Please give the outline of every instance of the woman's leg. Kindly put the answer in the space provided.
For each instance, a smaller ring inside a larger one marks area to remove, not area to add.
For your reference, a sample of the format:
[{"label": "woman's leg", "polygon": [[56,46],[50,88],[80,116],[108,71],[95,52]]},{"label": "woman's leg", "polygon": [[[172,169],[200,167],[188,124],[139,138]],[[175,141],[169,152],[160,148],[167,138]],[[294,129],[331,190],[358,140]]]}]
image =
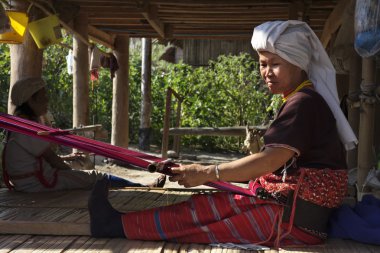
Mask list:
[{"label": "woman's leg", "polygon": [[106,176],[96,183],[93,189],[89,198],[88,205],[90,219],[91,235],[94,237],[125,237],[121,220],[121,213],[115,210],[111,205],[108,200],[108,192],[109,182]]},{"label": "woman's leg", "polygon": [[96,184],[89,201],[89,207],[92,235],[96,237],[127,237],[128,239],[159,240],[182,242],[207,243],[229,242],[240,243],[259,243],[272,238],[275,229],[273,224],[277,223],[280,207],[275,204],[262,201],[252,197],[247,197],[226,193],[219,193],[207,195],[194,195],[187,201],[169,206],[122,214],[112,208],[107,199],[108,191],[108,185],[107,180],[101,180]]}]

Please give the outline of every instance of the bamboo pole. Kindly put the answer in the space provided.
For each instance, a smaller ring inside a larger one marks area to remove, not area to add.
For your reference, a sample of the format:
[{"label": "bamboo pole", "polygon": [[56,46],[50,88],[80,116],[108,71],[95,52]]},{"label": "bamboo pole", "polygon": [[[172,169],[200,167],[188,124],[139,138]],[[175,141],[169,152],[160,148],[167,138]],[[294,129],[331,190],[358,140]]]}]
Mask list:
[{"label": "bamboo pole", "polygon": [[168,145],[169,141],[169,129],[170,117],[171,105],[171,101],[172,89],[168,88],[166,96],[165,116],[164,117],[163,135],[162,140],[162,149],[161,154],[162,152],[162,158],[167,158]]},{"label": "bamboo pole", "polygon": [[[349,83],[349,89],[347,101],[349,106],[348,107],[348,121],[354,132],[357,137],[359,133],[360,109],[360,104],[359,100],[361,76],[361,57],[355,53],[350,60]],[[349,169],[357,168],[358,164],[358,149],[356,148],[347,152],[347,164]]]},{"label": "bamboo pole", "polygon": [[369,171],[374,165],[374,152],[373,148],[374,140],[374,118],[375,106],[376,98],[374,97],[375,79],[375,61],[373,57],[369,58],[363,58],[362,69],[362,76],[363,80],[361,86],[362,91],[361,100],[360,122],[359,129],[359,136],[358,159],[358,186],[358,197],[360,201],[363,193],[366,191],[365,186],[365,181]]}]

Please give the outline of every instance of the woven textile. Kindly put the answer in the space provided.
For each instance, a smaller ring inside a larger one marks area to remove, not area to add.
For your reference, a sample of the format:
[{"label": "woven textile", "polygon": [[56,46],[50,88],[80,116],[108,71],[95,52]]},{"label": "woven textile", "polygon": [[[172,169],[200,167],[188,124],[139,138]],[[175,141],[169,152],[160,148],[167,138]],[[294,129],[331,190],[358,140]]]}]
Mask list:
[{"label": "woven textile", "polygon": [[259,180],[264,189],[270,192],[277,192],[286,195],[289,190],[296,190],[299,183],[299,188],[298,197],[305,200],[324,207],[333,208],[340,206],[347,192],[348,177],[346,170],[318,169],[302,168],[294,175],[287,175],[285,182],[282,182],[282,176],[271,174],[259,178]]},{"label": "woven textile", "polygon": [[[290,225],[281,222],[283,207],[275,202],[261,200],[255,197],[250,197],[222,192],[208,195],[194,195],[187,201],[170,206],[163,207],[142,211],[124,214],[122,218],[124,226],[125,235],[129,239],[152,240],[161,240],[185,243],[248,243],[259,244],[269,246],[278,246],[312,244],[320,244],[322,240],[293,227],[289,234],[286,230]],[[286,236],[281,238],[282,234]]]}]

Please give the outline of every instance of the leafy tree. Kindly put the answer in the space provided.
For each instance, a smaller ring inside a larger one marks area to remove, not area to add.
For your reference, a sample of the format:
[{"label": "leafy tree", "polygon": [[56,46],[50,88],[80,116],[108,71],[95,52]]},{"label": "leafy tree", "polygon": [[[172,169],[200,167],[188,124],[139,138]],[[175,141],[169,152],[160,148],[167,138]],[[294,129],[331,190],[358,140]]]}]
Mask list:
[{"label": "leafy tree", "polygon": [[[72,76],[68,74],[67,67],[66,56],[68,55],[69,49],[58,45],[53,45],[45,48],[43,55],[43,70],[42,75],[47,84],[49,93],[49,109],[54,117],[55,125],[60,128],[68,128],[72,127],[72,107],[73,81]],[[72,45],[72,37],[66,37],[63,43],[68,45]]]},{"label": "leafy tree", "polygon": [[7,104],[9,91],[10,75],[10,53],[9,46],[6,44],[0,44],[0,111],[3,112],[7,112]]},{"label": "leafy tree", "polygon": [[[220,56],[216,61],[210,61],[209,66],[196,68],[183,63],[171,64],[157,60],[165,48],[157,43],[153,43],[152,78],[152,100],[153,104],[152,117],[152,144],[161,145],[161,132],[164,116],[166,91],[169,86],[185,98],[182,104],[181,126],[190,127],[215,127],[242,126],[247,122],[251,125],[259,125],[267,123],[281,103],[280,97],[271,96],[265,87],[261,84],[257,64],[249,54],[243,54],[235,56]],[[46,81],[49,88],[50,102],[50,109],[55,119],[56,126],[62,128],[68,128],[72,126],[72,97],[73,77],[67,73],[66,55],[69,49],[56,44],[44,50],[43,77]],[[112,105],[112,82],[108,69],[100,69],[99,80],[90,83],[90,105],[91,123],[101,123],[110,133],[111,129]],[[141,49],[138,39],[132,43],[130,51],[130,71],[129,75],[130,87],[130,103],[129,107],[130,143],[138,144],[138,132],[140,123],[141,83]],[[234,137],[184,136],[182,140],[182,145],[211,150],[220,149],[239,150],[240,146],[239,140]],[[5,111],[8,97],[10,65],[9,49],[6,44],[0,44],[0,87],[1,111]],[[63,42],[68,45],[72,45],[72,39],[69,35]],[[176,103],[173,99],[172,106],[172,115],[175,115]],[[172,126],[176,118],[172,116]]]},{"label": "leafy tree", "polygon": [[[193,127],[217,127],[238,126],[245,125],[245,121],[252,125],[259,125],[268,123],[271,113],[267,110],[273,110],[276,105],[272,102],[277,100],[272,98],[265,87],[261,84],[257,64],[251,56],[247,54],[242,54],[237,56],[221,56],[215,61],[211,61],[208,67],[201,67],[195,68],[182,63],[168,66],[166,70],[160,70],[162,73],[155,73],[154,78],[154,102],[160,106],[153,111],[153,117],[162,121],[159,115],[163,115],[164,102],[157,103],[160,99],[165,97],[165,91],[168,86],[172,88],[185,97],[182,110],[182,126]],[[204,136],[184,136],[182,142],[186,145],[191,145],[209,149],[221,148],[238,150],[240,145],[236,138],[220,137],[219,138]]]}]

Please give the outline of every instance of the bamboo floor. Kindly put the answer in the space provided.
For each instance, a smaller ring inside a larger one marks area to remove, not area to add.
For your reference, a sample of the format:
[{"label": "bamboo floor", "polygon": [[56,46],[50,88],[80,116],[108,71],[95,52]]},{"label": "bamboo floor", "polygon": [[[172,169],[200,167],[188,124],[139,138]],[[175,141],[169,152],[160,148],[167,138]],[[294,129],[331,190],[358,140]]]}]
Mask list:
[{"label": "bamboo floor", "polygon": [[[97,239],[89,237],[89,218],[87,210],[87,202],[89,191],[72,191],[45,193],[35,193],[29,194],[12,192],[0,187],[0,253],[11,252],[23,252],[75,252],[79,253],[86,252],[139,252],[143,253],[178,252],[203,252],[218,253],[247,252],[247,250],[229,249],[197,244],[179,244],[163,242],[137,241],[122,239]],[[129,211],[140,210],[179,202],[187,199],[191,194],[212,191],[208,189],[161,189],[131,188],[120,190],[111,190],[109,196],[112,206],[121,211]],[[362,244],[347,240],[330,240],[324,245],[314,247],[273,250],[263,250],[258,252],[339,252],[380,252],[380,246]]]}]

